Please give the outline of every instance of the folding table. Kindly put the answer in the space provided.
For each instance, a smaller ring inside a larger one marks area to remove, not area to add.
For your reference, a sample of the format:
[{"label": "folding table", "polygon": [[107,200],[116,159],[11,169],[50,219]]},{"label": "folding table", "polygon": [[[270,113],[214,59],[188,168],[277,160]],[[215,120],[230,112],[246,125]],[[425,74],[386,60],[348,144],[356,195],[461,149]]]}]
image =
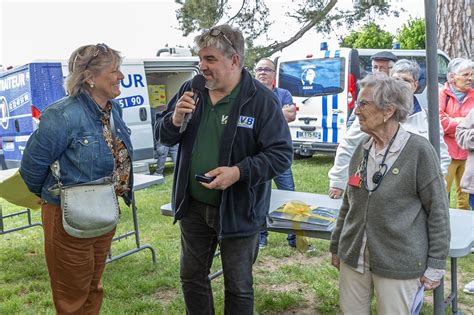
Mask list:
[{"label": "folding table", "polygon": [[[465,256],[471,253],[471,248],[474,247],[474,211],[470,211],[455,209],[450,209],[450,220],[451,238],[449,254],[451,262],[451,292],[445,300],[444,295],[444,281],[442,280],[441,284],[434,292],[433,297],[434,311],[436,315],[445,313],[446,308],[451,305],[453,314],[459,314],[457,306],[457,258]],[[310,193],[279,190],[273,189],[270,202],[270,210],[276,209],[285,203],[296,200],[304,202],[309,205],[316,205],[339,210],[342,203],[342,199],[330,199],[327,195],[323,195]],[[267,221],[268,230],[288,234],[288,233],[310,237],[329,240],[331,236],[331,231],[304,230],[288,228],[281,228],[273,226]],[[171,204],[165,204],[159,209],[163,215],[172,216],[172,211]]]}]

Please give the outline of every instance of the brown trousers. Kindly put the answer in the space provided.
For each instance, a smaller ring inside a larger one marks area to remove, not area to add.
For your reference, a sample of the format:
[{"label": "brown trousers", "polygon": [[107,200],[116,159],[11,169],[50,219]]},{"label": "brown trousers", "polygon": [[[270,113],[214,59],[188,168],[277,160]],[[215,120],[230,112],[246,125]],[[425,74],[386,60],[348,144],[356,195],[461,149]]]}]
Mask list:
[{"label": "brown trousers", "polygon": [[103,290],[101,282],[101,277],[105,267],[105,261],[116,229],[100,237],[83,239],[73,237],[66,233],[62,224],[62,215],[60,207],[45,203],[42,207],[42,221],[44,230],[45,246],[45,257],[50,280],[53,299],[57,314],[99,314],[103,298]]}]

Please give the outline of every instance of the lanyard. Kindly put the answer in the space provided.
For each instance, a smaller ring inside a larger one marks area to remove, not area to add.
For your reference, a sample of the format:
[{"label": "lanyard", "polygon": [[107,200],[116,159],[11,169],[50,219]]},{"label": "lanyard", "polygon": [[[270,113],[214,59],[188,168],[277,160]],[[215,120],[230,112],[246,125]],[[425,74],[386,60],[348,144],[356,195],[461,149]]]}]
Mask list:
[{"label": "lanyard", "polygon": [[370,192],[373,192],[377,190],[381,183],[388,170],[388,168],[385,162],[386,158],[393,143],[398,133],[399,127],[398,125],[397,131],[391,139],[385,152],[382,160],[379,165],[378,170],[374,173],[372,178],[372,182],[376,185],[374,189],[369,189],[367,183],[367,165],[369,153],[374,142],[373,140],[371,144],[368,149],[364,151],[363,168],[362,172],[363,176],[363,181],[365,189]]}]

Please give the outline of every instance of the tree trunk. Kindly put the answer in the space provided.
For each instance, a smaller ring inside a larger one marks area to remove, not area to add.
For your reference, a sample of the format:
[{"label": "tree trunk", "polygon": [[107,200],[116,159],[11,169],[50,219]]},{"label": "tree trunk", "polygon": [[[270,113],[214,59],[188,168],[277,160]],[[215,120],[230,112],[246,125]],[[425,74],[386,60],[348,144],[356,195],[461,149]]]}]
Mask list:
[{"label": "tree trunk", "polygon": [[438,34],[438,48],[444,51],[452,58],[460,57],[470,59],[474,59],[473,23],[474,5],[474,0],[438,0],[437,16]]}]

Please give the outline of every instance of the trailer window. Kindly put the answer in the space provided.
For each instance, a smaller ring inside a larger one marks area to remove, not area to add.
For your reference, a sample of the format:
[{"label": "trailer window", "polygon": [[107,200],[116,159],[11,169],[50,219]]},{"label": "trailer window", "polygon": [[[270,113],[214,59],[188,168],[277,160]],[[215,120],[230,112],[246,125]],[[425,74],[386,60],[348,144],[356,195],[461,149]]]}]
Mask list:
[{"label": "trailer window", "polygon": [[344,58],[323,58],[321,59],[310,59],[285,62],[281,62],[279,66],[279,87],[287,90],[295,97],[304,97],[335,94],[343,92],[344,86],[344,75],[345,71],[344,66],[345,65]]}]

